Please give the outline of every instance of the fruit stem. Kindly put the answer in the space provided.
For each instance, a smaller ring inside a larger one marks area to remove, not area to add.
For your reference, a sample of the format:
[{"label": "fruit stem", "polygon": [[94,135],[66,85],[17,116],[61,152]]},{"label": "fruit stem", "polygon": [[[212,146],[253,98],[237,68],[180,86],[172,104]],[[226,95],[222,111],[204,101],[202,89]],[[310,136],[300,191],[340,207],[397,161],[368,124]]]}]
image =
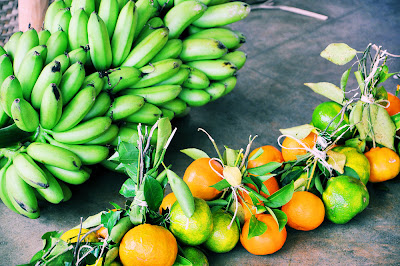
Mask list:
[{"label": "fruit stem", "polygon": [[311,181],[314,175],[317,163],[318,163],[318,159],[314,159],[314,162],[311,174],[309,178],[307,186],[306,191],[308,191],[310,187]]},{"label": "fruit stem", "polygon": [[223,162],[223,157],[222,157],[220,152],[215,142],[215,141],[210,135],[207,131],[201,128],[198,128],[198,131],[201,131],[205,133],[208,137],[212,143],[218,155],[219,159]]}]

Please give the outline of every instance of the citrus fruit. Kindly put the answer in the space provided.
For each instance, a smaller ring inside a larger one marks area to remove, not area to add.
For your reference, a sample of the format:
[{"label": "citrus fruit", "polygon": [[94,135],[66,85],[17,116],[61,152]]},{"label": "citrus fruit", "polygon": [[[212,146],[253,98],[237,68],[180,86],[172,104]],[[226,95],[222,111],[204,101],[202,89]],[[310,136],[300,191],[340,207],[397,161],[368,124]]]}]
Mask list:
[{"label": "citrus fruit", "polygon": [[256,219],[266,224],[268,228],[262,235],[250,238],[248,237],[250,220],[246,221],[242,229],[240,237],[240,241],[244,248],[249,252],[255,255],[265,255],[274,253],[282,248],[286,240],[287,234],[285,226],[280,232],[278,226],[276,222],[273,217],[269,214],[261,214],[256,216]]},{"label": "citrus fruit", "polygon": [[[209,158],[201,158],[192,162],[187,168],[184,175],[183,179],[189,187],[194,197],[197,197],[206,200],[210,200],[214,199],[223,192],[209,186],[211,186],[217,183],[222,180],[222,177],[217,174],[218,172],[221,176],[223,173],[223,167],[216,161]],[[210,166],[210,164],[213,168],[213,170]],[[212,171],[215,170],[216,172]]]},{"label": "citrus fruit", "polygon": [[159,212],[162,213],[162,210],[170,210],[172,205],[174,204],[177,199],[176,198],[175,194],[172,192],[171,192],[164,197],[159,209]]},{"label": "citrus fruit", "polygon": [[[301,144],[300,144],[294,139],[290,137],[286,137],[282,143],[282,156],[284,160],[285,161],[297,160],[297,156],[306,154],[307,152]],[[314,147],[317,139],[317,135],[315,133],[311,132],[308,136],[300,140],[304,145],[311,149]]]},{"label": "citrus fruit", "polygon": [[[335,133],[335,137],[338,137],[349,128],[345,125],[349,125],[349,118],[347,113],[344,113],[343,117],[343,121],[341,121],[341,114],[339,114],[343,106],[333,101],[328,101],[320,104],[314,109],[312,117],[312,122],[315,127],[323,131],[327,128],[326,133],[331,134],[338,129],[340,129]],[[342,139],[345,140],[351,137],[351,131],[347,131],[343,136]]]},{"label": "citrus fruit", "polygon": [[102,227],[96,231],[96,237],[99,239],[106,239],[108,236],[108,232],[107,228],[103,227]]},{"label": "citrus fruit", "polygon": [[239,229],[237,224],[234,220],[230,226],[229,226],[233,217],[232,215],[221,210],[220,210],[213,213],[212,217],[213,221],[213,229],[210,236],[203,244],[207,249],[216,253],[224,253],[228,252],[234,248],[239,240]]},{"label": "citrus fruit", "polygon": [[386,109],[390,116],[392,116],[400,112],[400,99],[396,96],[393,94],[389,92],[387,92],[388,98],[388,100],[390,104]]},{"label": "citrus fruit", "polygon": [[[341,153],[346,155],[346,160],[344,172],[344,175],[347,175],[352,176],[359,179],[365,184],[367,183],[370,177],[370,164],[367,158],[364,154],[358,152],[356,148],[350,147],[340,146],[333,149],[332,148],[333,151]],[[356,175],[351,174],[351,170],[352,168],[356,173]],[[351,169],[347,169],[347,168],[351,168]]]},{"label": "citrus fruit", "polygon": [[343,176],[332,177],[328,181],[325,190],[322,195],[322,199],[325,206],[326,217],[333,222],[339,224],[344,224],[350,221],[355,216],[366,208],[369,203],[369,194],[367,188],[360,180],[353,177],[341,175]]},{"label": "citrus fruit", "polygon": [[[79,230],[81,229],[77,228],[74,228],[76,229],[71,229],[65,232],[60,238],[62,240],[68,243],[76,243],[78,239]],[[98,242],[99,240],[97,237],[95,232],[90,233],[84,240],[86,242]],[[83,239],[81,238],[90,230],[83,228],[82,227],[79,239]]]},{"label": "citrus fruit", "polygon": [[399,155],[394,152],[394,151],[390,149],[385,147],[381,148],[377,146],[376,148],[372,148],[364,154],[368,159],[371,167],[369,181],[374,183],[377,182],[381,182],[392,179],[398,175],[400,171],[400,160]]},{"label": "citrus fruit", "polygon": [[129,230],[124,236],[120,244],[119,251],[119,257],[123,265],[173,265],[175,261],[178,252],[177,241],[170,231],[161,226],[148,224],[141,224]]},{"label": "citrus fruit", "polygon": [[284,161],[282,155],[282,154],[278,149],[273,146],[269,145],[266,145],[255,149],[250,153],[248,158],[251,158],[259,149],[263,149],[263,153],[255,159],[251,160],[248,161],[247,168],[249,169],[264,165],[270,162],[282,162]]},{"label": "citrus fruit", "polygon": [[307,231],[313,230],[321,225],[324,220],[325,214],[325,208],[323,203],[321,199],[312,193],[307,191],[299,191],[293,193],[292,199],[286,204],[282,206],[282,210],[287,216],[288,221],[287,222],[288,225],[296,230]]},{"label": "citrus fruit", "polygon": [[170,229],[177,239],[184,244],[193,246],[201,244],[206,241],[211,234],[213,227],[213,223],[211,211],[205,200],[198,198],[194,198],[195,208],[194,214],[188,219],[183,212],[181,207],[178,201],[173,204],[170,211]]},{"label": "citrus fruit", "polygon": [[197,248],[195,247],[187,246],[182,248],[184,256],[191,262],[193,266],[208,266],[209,264],[208,260],[205,254]]}]

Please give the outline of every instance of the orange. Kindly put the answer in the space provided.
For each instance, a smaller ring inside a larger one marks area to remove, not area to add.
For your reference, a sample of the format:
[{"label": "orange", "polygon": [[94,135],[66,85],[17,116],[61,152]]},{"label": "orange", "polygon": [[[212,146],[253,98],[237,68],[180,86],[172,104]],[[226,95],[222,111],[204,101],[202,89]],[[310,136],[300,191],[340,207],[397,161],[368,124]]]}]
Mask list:
[{"label": "orange", "polygon": [[400,170],[400,160],[399,155],[394,152],[394,151],[390,149],[385,147],[381,148],[377,146],[376,148],[372,148],[364,154],[368,158],[370,165],[370,173],[369,182],[381,182],[395,178],[399,174]]},{"label": "orange", "polygon": [[159,212],[162,213],[162,210],[170,210],[172,205],[174,204],[177,199],[173,192],[167,194],[164,198],[159,209]]},{"label": "orange", "polygon": [[269,145],[265,145],[252,151],[249,155],[249,159],[250,158],[260,149],[264,150],[263,151],[263,152],[260,156],[253,160],[249,160],[247,166],[248,170],[249,169],[264,165],[270,162],[282,162],[284,161],[282,155],[282,154],[278,149],[273,146]]},{"label": "orange", "polygon": [[323,203],[321,199],[312,193],[307,191],[294,192],[291,200],[286,204],[282,206],[282,210],[287,216],[288,220],[287,224],[291,227],[297,230],[305,231],[309,231],[315,229],[321,225],[324,220],[325,214],[325,208]]},{"label": "orange", "polygon": [[107,228],[103,227],[102,227],[96,231],[96,235],[98,239],[106,239],[108,236],[108,232]]},{"label": "orange", "polygon": [[390,116],[392,116],[400,112],[400,99],[392,93],[388,92],[388,100],[390,104],[386,109]]},{"label": "orange", "polygon": [[[296,156],[306,154],[307,152],[302,145],[300,145],[297,141],[290,137],[286,137],[283,142],[282,145],[282,155],[284,160],[286,161],[297,160]],[[311,149],[313,148],[315,144],[317,139],[317,135],[315,133],[311,132],[306,138],[299,140]]]},{"label": "orange", "polygon": [[244,248],[249,252],[255,255],[265,255],[274,253],[282,248],[286,240],[287,236],[286,228],[284,227],[280,232],[278,226],[276,222],[273,217],[269,214],[261,214],[256,216],[256,219],[266,224],[268,228],[262,235],[250,238],[250,240],[248,237],[250,220],[246,221],[242,229],[240,237],[240,241]]},{"label": "orange", "polygon": [[[212,200],[219,196],[223,192],[209,186],[211,186],[215,184],[222,180],[223,168],[220,163],[216,161],[209,158],[200,158],[191,163],[186,170],[183,179],[189,187],[194,197],[200,198],[206,200]],[[211,165],[216,172],[211,169],[210,165]],[[219,173],[220,175],[216,174]]]},{"label": "orange", "polygon": [[173,265],[175,261],[178,251],[176,239],[169,230],[157,225],[141,224],[129,230],[124,236],[120,244],[119,251],[119,257],[123,265]]}]

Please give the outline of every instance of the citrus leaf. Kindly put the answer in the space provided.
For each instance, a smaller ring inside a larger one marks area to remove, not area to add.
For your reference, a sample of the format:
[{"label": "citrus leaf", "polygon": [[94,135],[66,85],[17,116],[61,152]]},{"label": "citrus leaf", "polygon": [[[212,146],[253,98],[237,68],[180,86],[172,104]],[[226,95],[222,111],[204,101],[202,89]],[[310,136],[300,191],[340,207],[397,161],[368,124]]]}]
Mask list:
[{"label": "citrus leaf", "polygon": [[303,139],[309,135],[315,128],[315,127],[309,124],[305,124],[305,125],[298,126],[290,128],[284,129],[279,129],[282,134],[284,135],[288,135],[300,140]]},{"label": "citrus leaf", "polygon": [[167,178],[172,190],[174,193],[180,206],[181,206],[182,210],[187,218],[190,218],[193,214],[195,210],[195,207],[194,198],[188,186],[185,181],[172,171],[168,169],[167,172]]},{"label": "citrus leaf", "polygon": [[126,164],[137,163],[137,162],[139,159],[139,152],[137,147],[132,143],[125,142],[121,142],[118,147],[118,149],[119,159],[118,157],[119,162]]},{"label": "citrus leaf", "polygon": [[209,156],[203,151],[199,149],[195,148],[186,148],[188,149],[184,149],[180,151],[185,154],[194,160],[196,160],[202,158],[209,158]]},{"label": "citrus leaf", "polygon": [[349,167],[345,166],[347,167],[344,167],[344,171],[343,175],[350,176],[360,180],[360,178],[358,174],[353,168]]},{"label": "citrus leaf", "polygon": [[268,208],[266,208],[271,215],[274,219],[278,225],[280,231],[284,228],[287,223],[287,215],[282,211],[278,209],[273,209],[266,207]]},{"label": "citrus leaf", "polygon": [[[394,145],[394,141],[396,132],[396,127],[390,117],[388,113],[383,107],[374,104],[370,106],[371,121],[370,122],[372,125],[373,134],[377,143],[382,145],[395,151]],[[369,113],[364,111],[365,114]],[[365,118],[368,119],[366,114]],[[364,114],[363,117],[364,118]]]},{"label": "citrus leaf", "polygon": [[349,139],[345,141],[345,146],[348,147],[352,147],[356,149],[357,149],[358,152],[363,153],[364,153],[366,145],[366,141],[365,140],[361,140],[358,138],[352,138],[354,139]]},{"label": "citrus leaf", "polygon": [[119,193],[126,198],[135,197],[136,193],[135,187],[136,185],[134,181],[130,178],[128,178],[121,187]]},{"label": "citrus leaf", "polygon": [[322,195],[323,191],[324,191],[323,188],[320,178],[320,175],[315,175],[314,178],[314,183],[316,188],[321,195]]},{"label": "citrus leaf", "polygon": [[265,205],[266,206],[272,208],[277,208],[282,206],[290,201],[294,192],[294,182],[292,181],[291,183],[283,187],[268,197],[267,201],[264,201]]},{"label": "citrus leaf", "polygon": [[117,203],[111,202],[110,203],[114,208],[118,210],[122,209]]},{"label": "citrus leaf", "polygon": [[247,175],[243,177],[242,182],[242,183],[247,184],[251,184],[255,186],[256,188],[257,186],[256,184],[252,179],[253,176],[249,175]]},{"label": "citrus leaf", "polygon": [[350,47],[346,44],[344,43],[331,43],[333,44],[329,44],[321,53],[320,56],[338,65],[343,65],[349,62],[353,59],[357,52],[356,50]]},{"label": "citrus leaf", "polygon": [[342,174],[344,173],[344,166],[346,162],[346,155],[342,153],[335,152],[335,151],[330,150],[326,152],[329,157],[327,161],[328,164],[332,166],[332,168]]},{"label": "citrus leaf", "polygon": [[260,147],[255,153],[256,154],[254,154],[248,159],[250,160],[254,160],[258,158],[259,156],[263,154],[264,150]]},{"label": "citrus leaf", "polygon": [[158,120],[158,124],[157,141],[156,150],[154,160],[154,164],[156,164],[159,160],[161,156],[163,150],[172,132],[172,127],[170,122],[168,118],[166,117],[165,117]]},{"label": "citrus leaf", "polygon": [[257,206],[256,204],[256,214],[260,214],[265,212],[267,210],[266,207],[263,206],[258,204]]},{"label": "citrus leaf", "polygon": [[112,229],[116,224],[120,218],[120,213],[121,215],[122,211],[110,211],[108,212],[103,212],[101,215],[101,224],[108,230],[108,234],[110,234]]},{"label": "citrus leaf", "polygon": [[222,180],[211,186],[209,187],[212,187],[220,191],[222,191],[222,190],[231,186],[227,180],[226,179],[222,179]]},{"label": "citrus leaf", "polygon": [[157,211],[158,211],[159,208],[162,202],[164,194],[163,190],[159,182],[152,177],[148,175],[145,176],[144,187],[144,194],[145,200],[150,210]]},{"label": "citrus leaf", "polygon": [[281,166],[282,164],[283,163],[274,162],[270,162],[264,165],[249,169],[247,169],[248,172],[253,175],[257,175],[260,176],[265,175],[275,170]]},{"label": "citrus leaf", "polygon": [[232,148],[225,147],[224,157],[226,162],[226,165],[232,167],[236,166],[235,165],[236,160],[238,155],[238,151],[236,150],[230,149]]},{"label": "citrus leaf", "polygon": [[191,266],[193,265],[191,261],[185,258],[178,254],[174,263],[173,266]]},{"label": "citrus leaf", "polygon": [[[375,100],[387,100],[388,98],[388,94],[386,90],[383,86],[381,86],[376,89],[375,98]],[[384,102],[383,101],[382,106],[386,106],[386,104],[388,103]]]},{"label": "citrus leaf", "polygon": [[217,200],[207,201],[207,203],[210,207],[217,206],[226,206],[228,205],[228,201],[227,201],[223,199],[215,199]]},{"label": "citrus leaf", "polygon": [[267,226],[264,222],[257,220],[255,216],[253,214],[250,219],[249,226],[248,238],[250,239],[253,237],[259,236],[265,233],[268,228]]},{"label": "citrus leaf", "polygon": [[391,117],[392,120],[395,125],[396,131],[400,129],[400,113],[398,113],[392,116]]},{"label": "citrus leaf", "polygon": [[339,88],[335,85],[331,83],[325,82],[320,82],[318,83],[305,83],[304,85],[308,86],[310,88],[316,93],[321,95],[327,98],[340,104],[344,104],[343,103],[345,99],[344,91]]},{"label": "citrus leaf", "polygon": [[351,67],[343,73],[341,78],[340,85],[341,90],[344,92],[346,91],[346,88],[349,76],[351,72],[352,67],[351,69]]}]

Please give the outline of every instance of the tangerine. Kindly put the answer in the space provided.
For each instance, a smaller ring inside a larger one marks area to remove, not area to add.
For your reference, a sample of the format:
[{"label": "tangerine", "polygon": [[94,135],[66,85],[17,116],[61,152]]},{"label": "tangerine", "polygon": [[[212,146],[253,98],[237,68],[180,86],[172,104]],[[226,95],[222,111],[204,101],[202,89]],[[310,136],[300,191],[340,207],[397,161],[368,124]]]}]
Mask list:
[{"label": "tangerine", "polygon": [[385,147],[381,148],[377,146],[376,148],[372,148],[364,154],[369,161],[370,165],[370,174],[369,181],[374,183],[381,182],[395,178],[399,174],[400,170],[400,159],[398,154],[392,150]]},{"label": "tangerine", "polygon": [[400,99],[396,96],[393,94],[389,92],[387,92],[388,98],[388,100],[390,104],[386,109],[390,116],[392,116],[400,112]]},{"label": "tangerine", "polygon": [[259,149],[263,149],[263,153],[255,159],[253,160],[249,160],[247,166],[248,170],[249,169],[264,165],[270,162],[283,162],[284,160],[282,156],[282,154],[276,147],[269,145],[265,145],[254,150],[249,154],[249,158],[251,158]]},{"label": "tangerine", "polygon": [[164,197],[159,209],[160,215],[162,212],[162,210],[170,210],[172,205],[174,204],[177,199],[174,193],[172,192],[171,192]]},{"label": "tangerine", "polygon": [[[283,142],[282,145],[282,155],[284,160],[287,161],[296,160],[297,156],[306,154],[307,152],[302,145],[301,145],[294,139],[290,137],[286,137]],[[317,139],[317,135],[315,133],[311,132],[308,136],[300,140],[304,145],[311,149],[313,148],[315,144]]]}]

